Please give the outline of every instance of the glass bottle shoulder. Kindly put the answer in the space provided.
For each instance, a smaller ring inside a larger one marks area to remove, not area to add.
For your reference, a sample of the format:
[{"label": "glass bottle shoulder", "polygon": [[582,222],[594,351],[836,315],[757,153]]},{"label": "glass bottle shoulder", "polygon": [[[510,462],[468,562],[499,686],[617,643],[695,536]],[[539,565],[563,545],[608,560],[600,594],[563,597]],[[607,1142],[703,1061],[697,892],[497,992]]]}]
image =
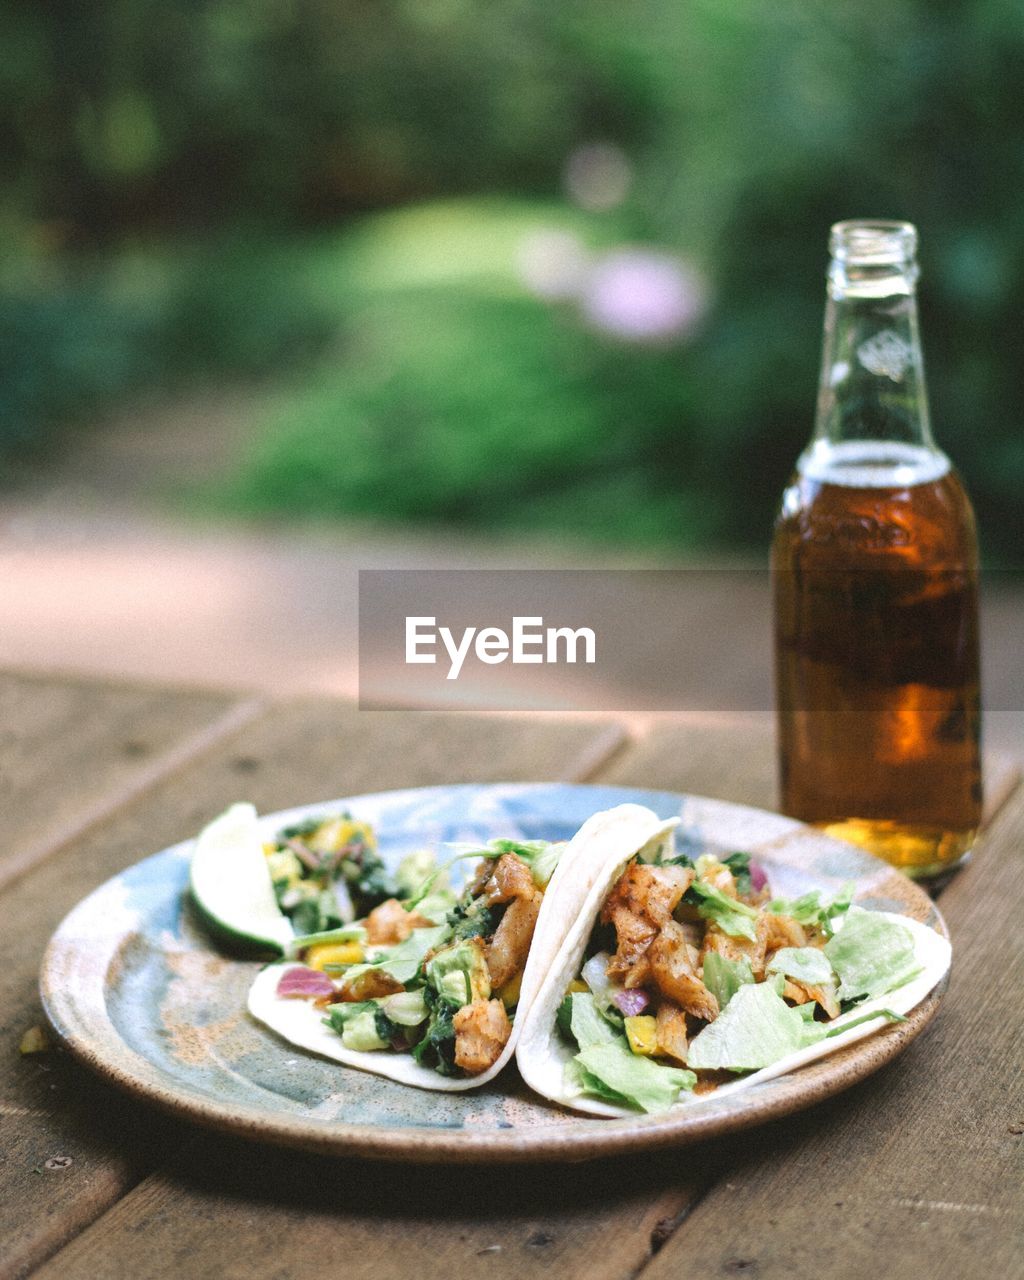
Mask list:
[{"label": "glass bottle shoulder", "polygon": [[909,567],[928,563],[971,567],[977,564],[975,517],[966,490],[946,455],[936,449],[884,442],[851,442],[829,446],[827,452],[814,444],[801,456],[794,474],[783,493],[776,524],[772,561],[780,568],[796,560],[821,564],[863,558],[865,567],[888,557]]}]

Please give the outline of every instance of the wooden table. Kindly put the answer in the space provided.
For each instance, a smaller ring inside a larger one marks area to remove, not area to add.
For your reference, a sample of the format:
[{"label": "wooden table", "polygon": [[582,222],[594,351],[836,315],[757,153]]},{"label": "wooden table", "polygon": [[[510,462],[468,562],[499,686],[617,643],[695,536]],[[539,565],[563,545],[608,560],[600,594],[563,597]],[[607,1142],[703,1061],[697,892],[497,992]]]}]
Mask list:
[{"label": "wooden table", "polygon": [[0,1273],[85,1280],[193,1277],[339,1280],[528,1277],[552,1273],[595,1280],[731,1277],[928,1277],[960,1279],[1024,1276],[1022,1213],[1024,1009],[1024,795],[1006,762],[990,762],[990,816],[978,855],[940,897],[957,951],[951,985],[937,1022],[897,1062],[842,1096],[795,1117],[719,1142],[638,1159],[560,1167],[426,1169],[320,1159],[255,1147],[173,1123],[105,1086],[58,1052],[23,1057],[16,1050],[24,1032],[41,1021],[35,980],[44,944],[63,914],[93,887],[136,859],[190,834],[232,799],[248,796],[263,810],[360,791],[452,781],[563,779],[685,790],[768,806],[773,797],[771,727],[763,720],[658,722],[640,739],[613,722],[366,712],[329,700],[271,704],[215,693],[0,675],[0,803],[6,835],[0,861],[3,961],[0,971],[2,1170],[0,1193]]}]

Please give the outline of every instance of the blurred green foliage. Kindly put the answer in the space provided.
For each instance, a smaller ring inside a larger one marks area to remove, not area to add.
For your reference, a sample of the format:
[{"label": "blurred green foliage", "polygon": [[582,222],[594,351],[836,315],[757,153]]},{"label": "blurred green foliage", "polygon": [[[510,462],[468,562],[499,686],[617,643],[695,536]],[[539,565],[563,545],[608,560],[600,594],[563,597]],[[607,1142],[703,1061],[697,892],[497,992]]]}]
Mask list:
[{"label": "blurred green foliage", "polygon": [[[491,524],[559,526],[620,540],[761,542],[786,471],[809,434],[819,354],[826,230],[840,216],[906,216],[921,228],[923,329],[936,432],[967,476],[989,548],[1011,554],[1024,532],[1024,440],[1018,424],[1024,336],[1016,305],[1024,289],[1024,151],[1020,146],[1024,29],[1016,0],[868,0],[846,7],[820,0],[563,0],[507,0],[500,8],[475,0],[115,0],[90,6],[4,0],[0,104],[0,447],[46,446],[46,427],[83,416],[136,389],[203,377],[271,375],[284,381],[254,433],[253,461],[229,495],[250,509],[373,514]],[[570,309],[536,300],[517,284],[510,264],[526,224],[570,225],[594,246],[626,240],[663,244],[701,264],[713,303],[700,331],[676,348],[624,345],[583,328]],[[627,203],[610,213],[585,215],[557,205],[564,163],[573,147],[599,137],[621,145],[636,170]]]},{"label": "blurred green foliage", "polygon": [[[250,510],[282,510],[299,515],[377,515],[508,528],[561,528],[592,538],[664,544],[703,541],[717,533],[715,495],[702,502],[697,491],[699,478],[664,428],[694,421],[692,393],[675,348],[635,350],[582,331],[569,310],[531,297],[515,279],[514,249],[532,229],[576,230],[597,246],[610,228],[554,206],[493,201],[432,204],[374,217],[341,239],[330,268],[346,282],[346,338],[319,371],[270,410],[250,464],[226,496]],[[322,270],[329,263],[325,246],[317,256]]]}]

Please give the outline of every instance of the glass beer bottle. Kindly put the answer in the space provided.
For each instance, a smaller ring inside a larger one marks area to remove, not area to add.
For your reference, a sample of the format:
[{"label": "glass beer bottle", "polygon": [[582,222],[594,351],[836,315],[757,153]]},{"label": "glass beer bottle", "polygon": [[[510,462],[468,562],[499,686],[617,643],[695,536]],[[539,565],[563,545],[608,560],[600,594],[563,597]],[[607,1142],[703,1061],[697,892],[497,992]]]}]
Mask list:
[{"label": "glass beer bottle", "polygon": [[772,546],[777,706],[782,805],[784,812],[864,847],[914,876],[931,876],[955,864],[969,851],[979,824],[981,804],[977,541],[971,504],[958,476],[931,436],[916,313],[916,230],[907,222],[853,221],[833,226],[822,368],[815,432],[783,497]]}]

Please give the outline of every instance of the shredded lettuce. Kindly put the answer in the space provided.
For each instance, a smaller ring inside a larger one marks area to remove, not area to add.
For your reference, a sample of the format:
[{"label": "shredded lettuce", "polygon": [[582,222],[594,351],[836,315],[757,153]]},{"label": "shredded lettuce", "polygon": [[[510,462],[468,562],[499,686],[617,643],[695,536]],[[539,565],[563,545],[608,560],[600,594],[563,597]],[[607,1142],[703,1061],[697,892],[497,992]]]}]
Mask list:
[{"label": "shredded lettuce", "polygon": [[595,1044],[608,1043],[617,1038],[617,1034],[608,1020],[604,1017],[597,1004],[593,994],[577,992],[570,994],[569,1029],[580,1049],[586,1049]]},{"label": "shredded lettuce", "polygon": [[852,882],[847,882],[833,898],[822,901],[820,890],[814,890],[794,900],[779,898],[769,902],[767,909],[774,914],[789,916],[801,925],[820,928],[827,934],[832,934],[834,919],[847,912],[850,907],[855,887]]},{"label": "shredded lettuce", "polygon": [[446,889],[436,889],[420,899],[415,908],[416,912],[434,924],[441,924],[446,920],[449,914],[457,906],[457,900],[454,894]]},{"label": "shredded lettuce", "polygon": [[396,981],[405,985],[415,977],[427,953],[442,945],[451,933],[447,923],[430,928],[416,929],[403,941],[381,952],[373,962],[364,966],[355,966],[346,972],[350,977],[370,968],[377,968],[387,973]]},{"label": "shredded lettuce", "polygon": [[834,1026],[814,1020],[815,1003],[811,1002],[798,1007],[787,1006],[770,980],[763,983],[746,984],[736,992],[725,1011],[694,1038],[690,1045],[687,1057],[688,1065],[697,1070],[754,1071],[771,1065],[788,1055],[824,1039],[839,1035],[862,1022],[880,1018],[890,1021],[905,1020],[890,1010],[876,1011]]},{"label": "shredded lettuce", "polygon": [[742,984],[716,1020],[703,1029],[691,1042],[687,1057],[688,1065],[695,1069],[713,1070],[752,1071],[768,1066],[816,1039],[824,1032],[824,1027],[809,1021],[798,1010],[787,1005],[770,982]]},{"label": "shredded lettuce", "polygon": [[418,893],[424,881],[429,877],[435,891],[447,890],[447,877],[444,873],[444,869],[438,867],[434,851],[428,848],[414,851],[401,860],[395,873],[395,880],[399,898],[412,898]]},{"label": "shredded lettuce", "polygon": [[922,971],[916,956],[913,935],[905,927],[875,912],[852,906],[848,909],[843,925],[826,944],[824,952],[840,980],[838,993],[840,1000],[847,1001],[874,997],[895,990]]},{"label": "shredded lettuce", "polygon": [[628,1106],[627,1099],[616,1091],[607,1087],[600,1078],[589,1073],[575,1057],[565,1064],[563,1076],[565,1086],[570,1096],[589,1094],[618,1106]]},{"label": "shredded lettuce", "polygon": [[456,851],[455,856],[442,866],[442,870],[456,861],[472,858],[495,860],[505,853],[512,853],[521,859],[530,869],[535,882],[540,889],[545,887],[565,847],[565,842],[550,842],[543,840],[526,841],[507,838],[496,838],[481,844],[466,842],[453,842],[448,846]]},{"label": "shredded lettuce", "polygon": [[548,844],[545,849],[541,851],[531,865],[531,871],[535,884],[540,888],[546,888],[557,866],[565,847],[563,842],[553,842]]},{"label": "shredded lettuce", "polygon": [[785,947],[776,952],[767,965],[768,974],[778,973],[812,986],[820,986],[832,984],[836,978],[832,966],[823,950],[813,947]]},{"label": "shredded lettuce", "polygon": [[491,852],[476,845],[456,844],[451,846],[460,851],[428,873],[404,903],[407,909],[412,910],[434,893],[435,884],[447,884],[447,870],[456,863],[471,858],[480,857],[487,858],[496,856]]},{"label": "shredded lettuce", "polygon": [[724,932],[732,936],[743,937],[756,942],[755,922],[758,914],[756,909],[727,895],[704,881],[697,879],[690,885],[686,897],[691,900],[696,899],[695,905],[702,918],[712,920]]},{"label": "shredded lettuce", "polygon": [[481,856],[496,857],[503,853],[512,853],[521,859],[529,868],[537,888],[545,888],[552,875],[565,847],[564,842],[550,842],[542,840],[530,841],[517,841],[510,839],[496,839],[488,842],[487,850],[481,852]]},{"label": "shredded lettuce", "polygon": [[423,989],[397,993],[382,998],[379,1002],[380,1007],[391,1021],[401,1027],[410,1027],[417,1026],[428,1019],[429,1014]]},{"label": "shredded lettuce", "polygon": [[714,951],[709,951],[705,957],[703,967],[703,980],[706,987],[715,997],[721,1011],[725,1008],[740,986],[754,982],[754,975],[749,961],[745,958],[732,960]]},{"label": "shredded lettuce", "polygon": [[633,1054],[622,1037],[616,1036],[611,1040],[593,1044],[581,1050],[570,1065],[569,1080],[584,1089],[619,1105],[627,1104],[649,1113],[664,1111],[673,1105],[681,1091],[692,1089],[697,1080],[692,1071],[661,1065],[648,1058]]}]

